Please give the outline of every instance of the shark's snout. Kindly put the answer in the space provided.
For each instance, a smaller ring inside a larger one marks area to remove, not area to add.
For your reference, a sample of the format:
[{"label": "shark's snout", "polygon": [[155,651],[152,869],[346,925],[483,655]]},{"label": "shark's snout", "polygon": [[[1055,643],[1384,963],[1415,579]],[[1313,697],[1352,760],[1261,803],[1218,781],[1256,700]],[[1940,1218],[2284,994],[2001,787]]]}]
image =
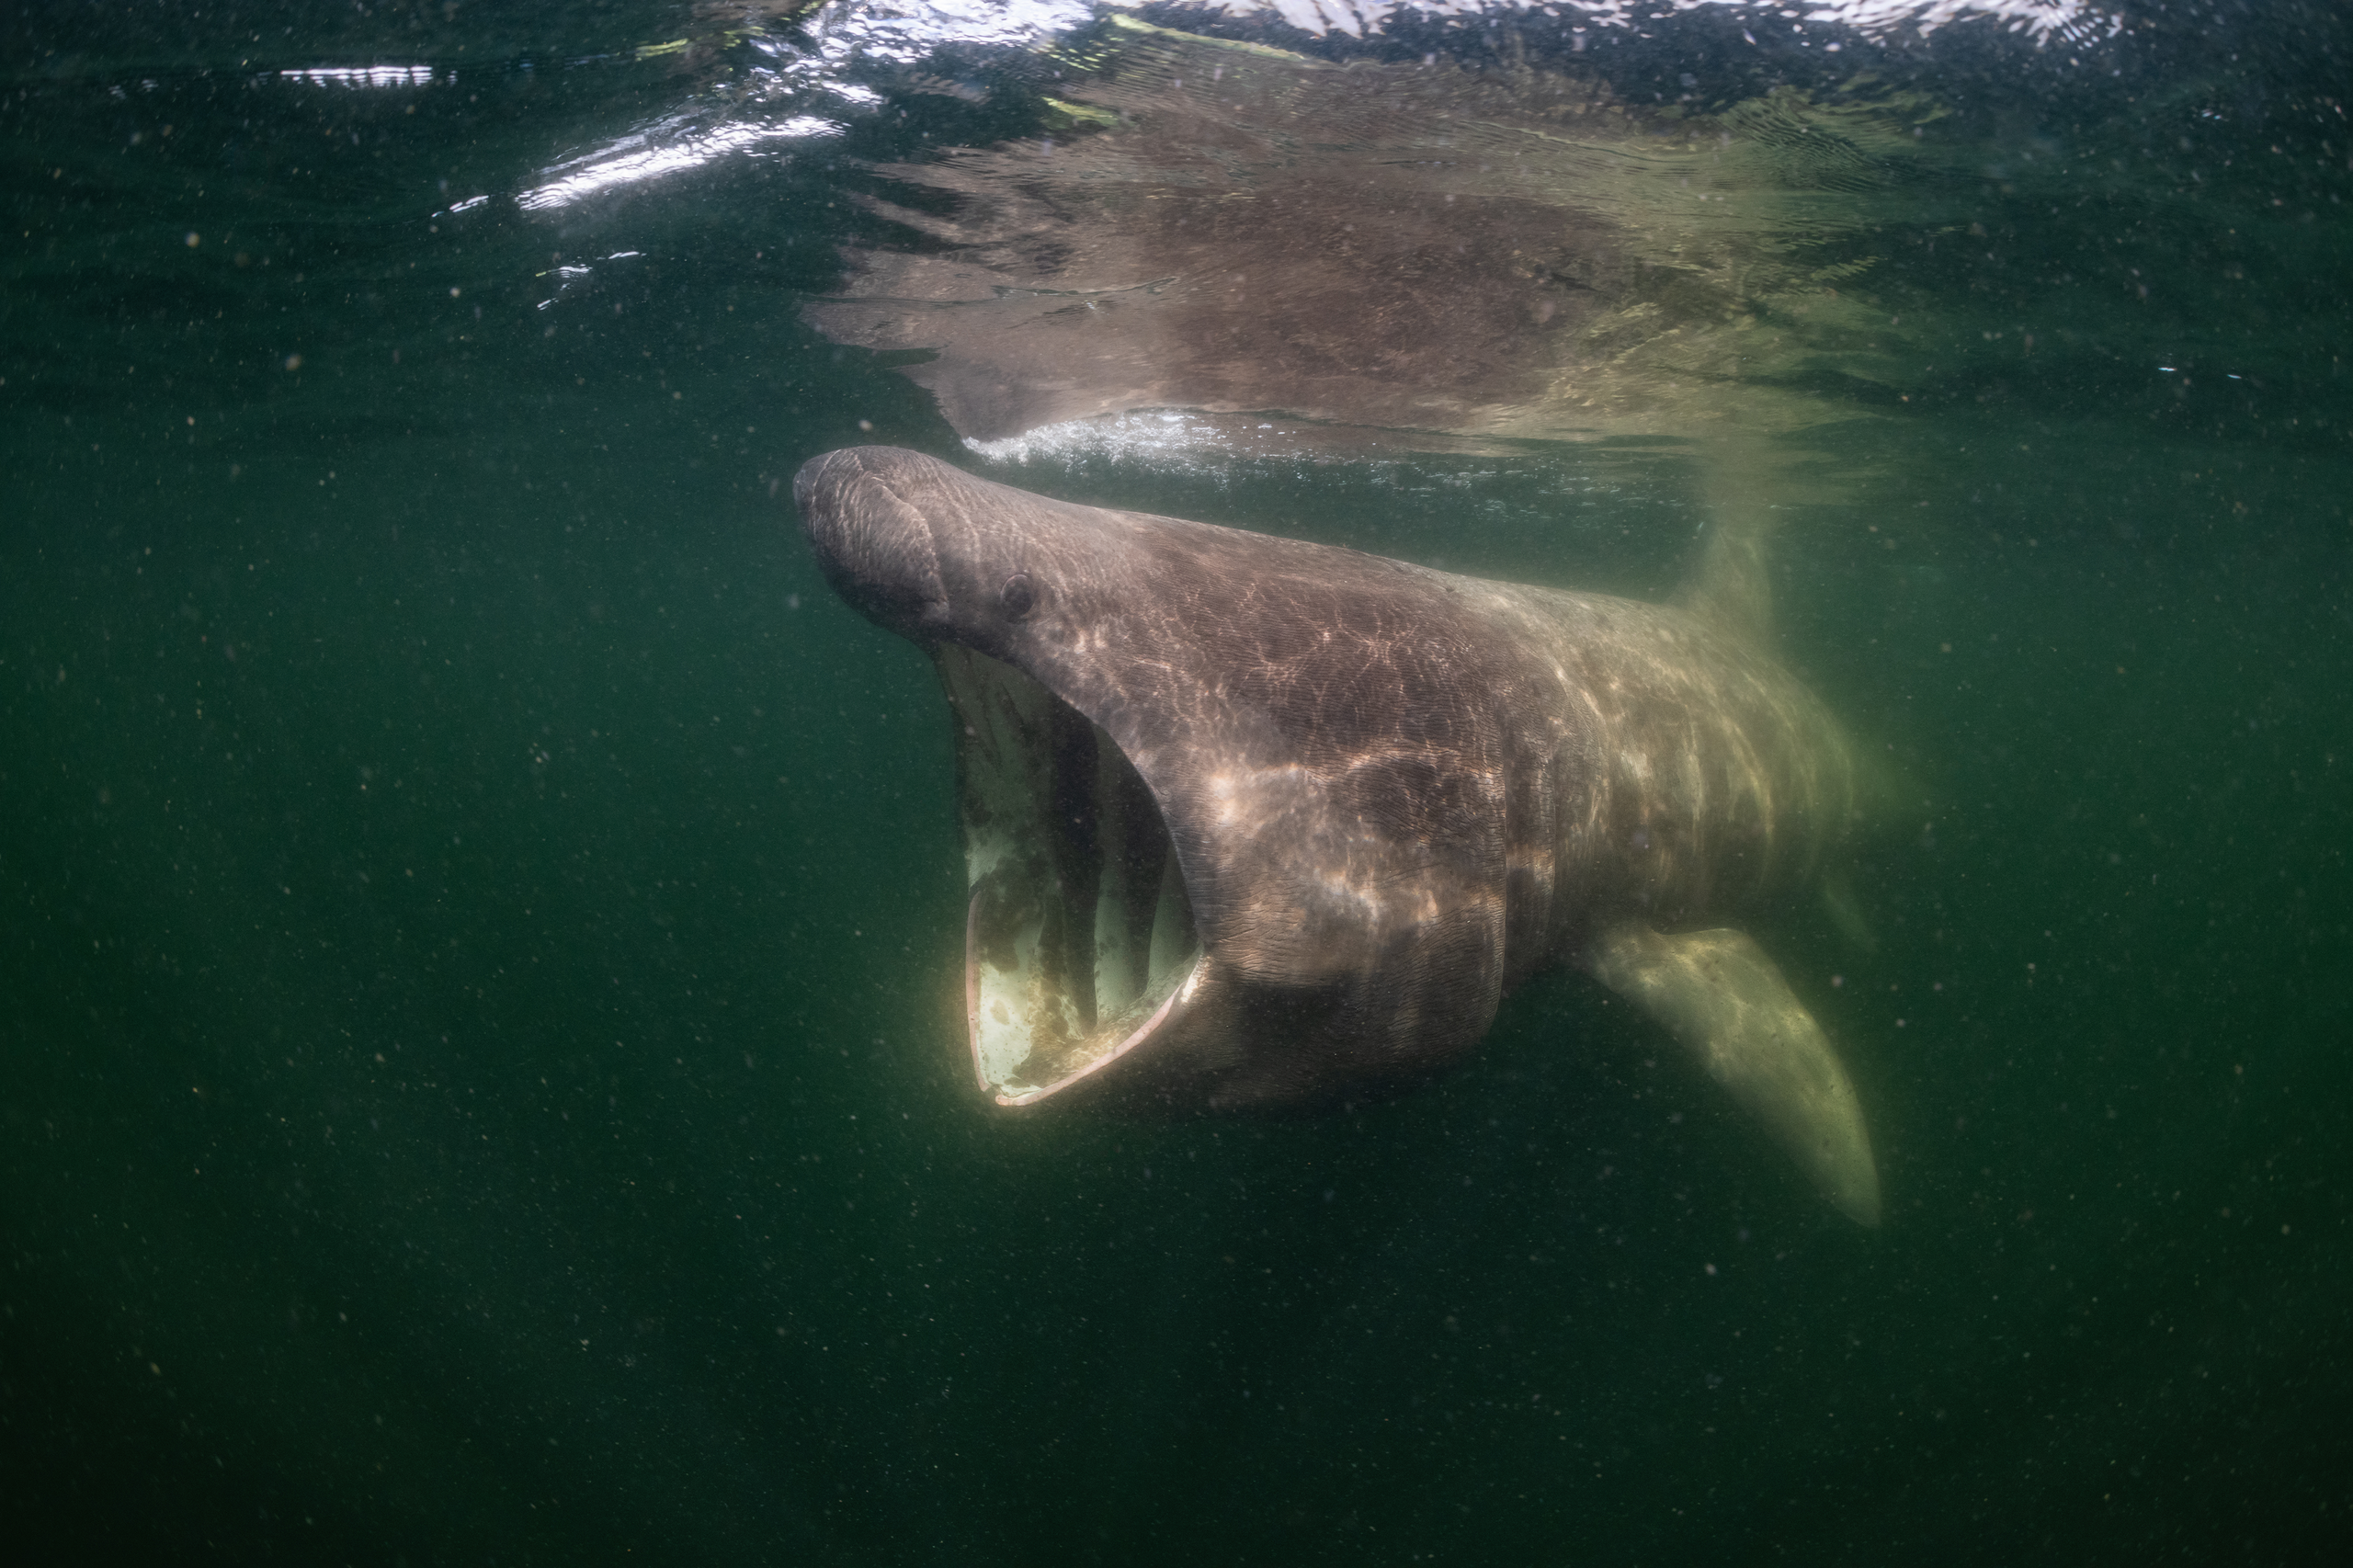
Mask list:
[{"label": "shark's snout", "polygon": [[884,448],[858,448],[829,452],[805,463],[795,477],[794,494],[803,529],[831,585],[847,602],[882,626],[920,641],[931,633],[947,600],[937,546],[923,511],[904,494],[910,453]]}]

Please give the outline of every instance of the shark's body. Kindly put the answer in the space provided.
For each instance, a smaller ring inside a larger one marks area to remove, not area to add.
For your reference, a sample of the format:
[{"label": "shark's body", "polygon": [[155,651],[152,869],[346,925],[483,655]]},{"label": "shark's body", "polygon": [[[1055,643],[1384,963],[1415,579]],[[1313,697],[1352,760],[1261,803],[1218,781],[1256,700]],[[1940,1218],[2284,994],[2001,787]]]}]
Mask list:
[{"label": "shark's body", "polygon": [[795,483],[804,526],[830,579],[849,602],[935,653],[955,708],[971,888],[966,991],[975,1081],[1000,1104],[1027,1105],[1078,1092],[1228,1108],[1327,1098],[1424,1074],[1470,1050],[1488,1028],[1503,992],[1550,962],[1575,962],[1652,1012],[1760,1118],[1835,1203],[1867,1223],[1880,1211],[1877,1178],[1856,1095],[1828,1042],[1762,950],[1725,921],[1806,886],[1850,828],[1859,795],[1853,753],[1828,712],[1768,652],[1758,538],[1728,532],[1679,606],[1485,582],[1337,549],[1165,517],[1074,506],[988,483],[913,452],[868,447],[814,459]]}]

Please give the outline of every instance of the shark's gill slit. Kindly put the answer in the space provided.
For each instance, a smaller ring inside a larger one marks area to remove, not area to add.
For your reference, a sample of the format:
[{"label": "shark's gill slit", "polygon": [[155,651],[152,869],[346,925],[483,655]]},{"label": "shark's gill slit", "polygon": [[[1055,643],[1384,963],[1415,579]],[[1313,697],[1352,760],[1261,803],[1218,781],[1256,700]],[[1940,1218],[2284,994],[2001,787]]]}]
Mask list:
[{"label": "shark's gill slit", "polygon": [[1029,1105],[1106,1066],[1160,1029],[1201,963],[1199,945],[1170,835],[1148,788],[1111,737],[1041,685],[1006,664],[947,642],[936,653],[956,728],[959,807],[966,849],[969,889],[965,995],[974,1075],[981,1088],[1003,1106]]}]

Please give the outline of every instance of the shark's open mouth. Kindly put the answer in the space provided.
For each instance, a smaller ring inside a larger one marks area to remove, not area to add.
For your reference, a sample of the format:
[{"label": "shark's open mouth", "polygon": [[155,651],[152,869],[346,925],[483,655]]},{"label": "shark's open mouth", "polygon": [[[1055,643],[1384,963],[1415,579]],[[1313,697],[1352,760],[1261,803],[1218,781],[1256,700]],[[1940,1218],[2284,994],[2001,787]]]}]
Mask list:
[{"label": "shark's open mouth", "polygon": [[1004,663],[949,642],[936,653],[957,728],[959,796],[971,888],[966,944],[965,995],[973,1069],[980,1088],[1003,1106],[1028,1106],[1099,1070],[1161,1031],[1198,986],[1203,960],[1175,847],[1151,790],[1110,736],[1040,684]]}]

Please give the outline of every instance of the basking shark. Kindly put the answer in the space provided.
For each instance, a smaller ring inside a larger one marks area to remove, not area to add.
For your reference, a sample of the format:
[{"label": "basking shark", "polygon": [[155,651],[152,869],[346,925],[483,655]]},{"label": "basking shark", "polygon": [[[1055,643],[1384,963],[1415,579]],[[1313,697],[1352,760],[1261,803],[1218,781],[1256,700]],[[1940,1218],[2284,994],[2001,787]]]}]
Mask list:
[{"label": "basking shark", "polygon": [[1574,963],[1647,1012],[1753,1114],[1838,1209],[1867,1225],[1880,1216],[1880,1187],[1858,1094],[1832,1045],[1764,949],[1729,921],[1820,882],[1859,819],[1865,784],[1855,751],[1827,710],[1770,653],[1761,525],[1721,528],[1678,601],[1665,605],[1473,579],[1341,549],[1189,521],[1064,503],[979,479],[915,451],[868,446],[817,457],[794,482],[801,521],[830,583],[851,606],[933,655],[953,711],[969,892],[964,990],[972,1067],[980,1092],[1007,1108],[1080,1099],[1222,1110],[1332,1100],[1411,1083],[1464,1055],[1488,1030],[1505,992],[1550,963]]}]

